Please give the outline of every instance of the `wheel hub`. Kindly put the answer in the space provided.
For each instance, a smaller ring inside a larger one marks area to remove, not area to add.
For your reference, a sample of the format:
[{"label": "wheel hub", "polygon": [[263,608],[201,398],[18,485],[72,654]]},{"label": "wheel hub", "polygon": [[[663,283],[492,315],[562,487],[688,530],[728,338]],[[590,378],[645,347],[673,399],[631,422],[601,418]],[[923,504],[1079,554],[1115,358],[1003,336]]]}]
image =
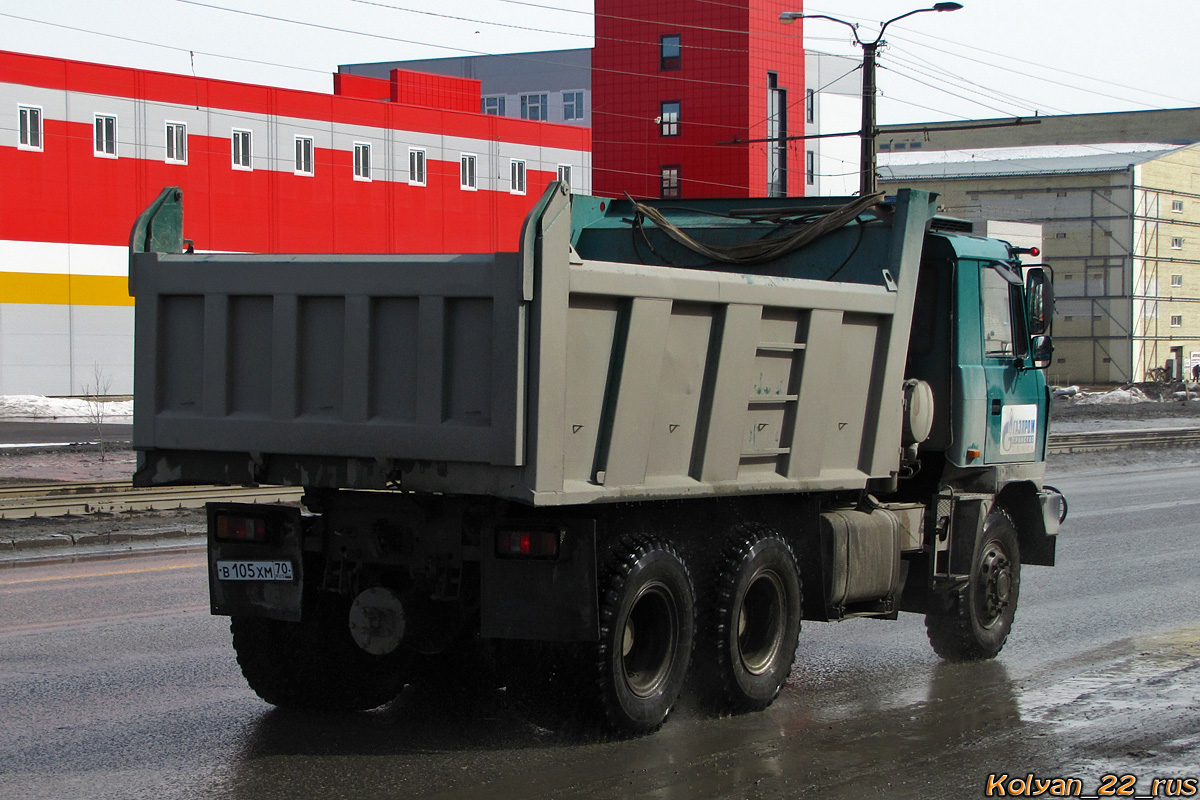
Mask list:
[{"label": "wheel hub", "polygon": [[785,626],[785,592],[781,578],[774,571],[763,571],[750,582],[739,609],[737,642],[740,658],[746,670],[753,675],[763,674],[774,664],[783,639]]},{"label": "wheel hub", "polygon": [[1012,565],[1004,550],[996,543],[992,542],[989,546],[981,561],[979,574],[981,595],[980,599],[983,619],[990,626],[999,619],[1010,602],[1012,587]]},{"label": "wheel hub", "polygon": [[385,655],[395,651],[403,639],[407,628],[403,604],[399,597],[389,589],[376,586],[358,593],[351,606],[348,617],[349,630],[354,641],[362,650],[373,655]]},{"label": "wheel hub", "polygon": [[669,590],[661,584],[650,584],[643,588],[631,606],[624,626],[621,650],[625,681],[630,691],[640,697],[649,697],[659,689],[670,673],[678,634],[677,612]]}]

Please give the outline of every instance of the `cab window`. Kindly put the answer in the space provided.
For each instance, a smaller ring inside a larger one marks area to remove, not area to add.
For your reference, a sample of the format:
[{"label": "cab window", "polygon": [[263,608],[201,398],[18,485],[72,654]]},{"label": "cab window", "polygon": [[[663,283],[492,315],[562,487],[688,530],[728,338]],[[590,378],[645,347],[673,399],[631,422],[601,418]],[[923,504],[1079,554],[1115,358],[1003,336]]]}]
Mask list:
[{"label": "cab window", "polygon": [[988,357],[1011,357],[1015,356],[1012,316],[1012,290],[1010,282],[995,269],[985,268],[981,272],[982,314],[983,321],[984,355]]}]

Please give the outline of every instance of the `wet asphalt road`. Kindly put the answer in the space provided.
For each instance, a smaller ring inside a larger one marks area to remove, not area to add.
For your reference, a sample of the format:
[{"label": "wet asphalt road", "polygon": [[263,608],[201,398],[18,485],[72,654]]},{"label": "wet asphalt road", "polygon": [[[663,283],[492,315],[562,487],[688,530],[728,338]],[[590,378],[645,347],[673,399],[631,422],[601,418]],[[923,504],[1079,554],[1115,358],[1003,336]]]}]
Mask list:
[{"label": "wet asphalt road", "polygon": [[1106,774],[1137,776],[1139,792],[1149,792],[1154,778],[1200,777],[1200,546],[1200,464],[1150,470],[1143,465],[1052,476],[1071,501],[1071,517],[1059,543],[1059,567],[1026,569],[1016,627],[1000,660],[980,664],[944,666],[929,650],[920,618],[806,625],[793,678],[775,705],[764,713],[717,720],[683,707],[654,737],[605,743],[547,727],[497,692],[418,687],[381,711],[341,718],[304,716],[272,710],[244,687],[229,644],[227,621],[207,615],[203,556],[185,554],[0,570],[0,797],[9,798],[473,798],[982,798],[990,775],[1080,778],[1090,794]]}]

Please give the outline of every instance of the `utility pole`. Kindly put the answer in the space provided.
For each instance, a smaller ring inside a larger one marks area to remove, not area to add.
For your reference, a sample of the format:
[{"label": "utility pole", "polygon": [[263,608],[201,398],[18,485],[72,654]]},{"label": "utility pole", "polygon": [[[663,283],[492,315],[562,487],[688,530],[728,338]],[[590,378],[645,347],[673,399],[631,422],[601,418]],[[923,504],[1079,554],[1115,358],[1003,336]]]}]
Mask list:
[{"label": "utility pole", "polygon": [[851,28],[856,42],[863,49],[862,78],[862,93],[860,169],[860,196],[875,194],[878,189],[876,170],[876,138],[877,134],[876,113],[876,62],[878,49],[885,44],[883,37],[885,29],[892,23],[916,14],[934,11],[939,12],[961,10],[962,4],[955,2],[937,2],[931,8],[917,9],[890,19],[882,23],[877,36],[872,41],[864,42],[859,36],[857,24],[823,14],[806,14],[802,12],[781,12],[779,20],[787,25],[799,19],[823,19],[839,23]]}]

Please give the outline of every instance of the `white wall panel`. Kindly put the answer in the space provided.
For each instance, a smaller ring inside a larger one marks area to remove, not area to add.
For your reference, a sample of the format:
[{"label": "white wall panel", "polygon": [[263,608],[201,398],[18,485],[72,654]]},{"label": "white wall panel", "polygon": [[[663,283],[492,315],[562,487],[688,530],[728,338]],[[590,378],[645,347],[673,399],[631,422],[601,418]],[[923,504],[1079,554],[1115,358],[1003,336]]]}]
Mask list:
[{"label": "white wall panel", "polygon": [[70,244],[61,243],[0,240],[0,272],[15,272],[62,275],[66,274],[126,277],[128,269],[128,249],[121,246]]}]

